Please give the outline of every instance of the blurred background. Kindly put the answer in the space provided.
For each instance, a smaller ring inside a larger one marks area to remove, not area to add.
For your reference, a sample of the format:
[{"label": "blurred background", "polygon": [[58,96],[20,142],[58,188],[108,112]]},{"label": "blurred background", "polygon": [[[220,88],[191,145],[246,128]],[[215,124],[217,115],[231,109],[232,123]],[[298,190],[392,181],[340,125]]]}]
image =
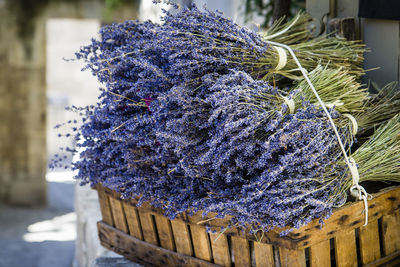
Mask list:
[{"label": "blurred background", "polygon": [[[73,179],[73,173],[69,168],[49,169],[48,164],[56,155],[63,158],[66,166],[71,162],[72,156],[59,148],[74,147],[74,139],[68,136],[68,127],[53,129],[55,125],[77,119],[77,114],[65,110],[66,105],[85,106],[96,102],[100,85],[88,71],[82,73],[83,62],[67,60],[74,58],[74,53],[96,35],[102,25],[132,19],[160,21],[161,8],[169,8],[164,5],[153,5],[151,0],[0,0],[0,193],[0,267],[37,266],[109,266],[115,265],[108,260],[119,256],[101,248],[97,238],[96,223],[100,218],[96,192],[87,187],[79,187]],[[306,9],[314,18],[314,31],[318,33],[326,32],[328,20],[353,17],[356,23],[356,37],[363,39],[373,52],[366,56],[365,68],[382,67],[368,76],[380,85],[399,79],[399,20],[384,17],[358,18],[359,2],[351,0],[302,0],[177,0],[181,5],[188,6],[194,3],[201,8],[205,5],[211,10],[219,10],[239,24],[255,30],[265,27],[282,16],[291,17],[300,9]]]}]

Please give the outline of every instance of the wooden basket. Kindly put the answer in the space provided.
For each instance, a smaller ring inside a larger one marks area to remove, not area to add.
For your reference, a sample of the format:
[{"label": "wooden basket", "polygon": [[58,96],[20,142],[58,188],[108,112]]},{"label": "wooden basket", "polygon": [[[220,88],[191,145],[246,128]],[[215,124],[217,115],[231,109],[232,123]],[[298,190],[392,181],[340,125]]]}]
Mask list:
[{"label": "wooden basket", "polygon": [[233,228],[226,231],[222,234],[210,234],[206,232],[205,225],[217,230],[226,225],[228,219],[216,219],[211,215],[203,219],[199,213],[190,217],[185,214],[174,220],[170,220],[164,216],[162,210],[154,208],[146,203],[137,209],[135,200],[121,200],[118,194],[103,187],[97,187],[103,220],[98,223],[99,238],[103,246],[129,259],[147,266],[288,266],[292,267],[299,266],[400,266],[400,186],[385,189],[375,195],[369,203],[369,224],[364,227],[364,221],[363,202],[357,202],[349,204],[334,211],[333,215],[327,220],[322,228],[316,220],[284,237],[280,237],[278,231],[272,231],[264,234],[250,235]]}]

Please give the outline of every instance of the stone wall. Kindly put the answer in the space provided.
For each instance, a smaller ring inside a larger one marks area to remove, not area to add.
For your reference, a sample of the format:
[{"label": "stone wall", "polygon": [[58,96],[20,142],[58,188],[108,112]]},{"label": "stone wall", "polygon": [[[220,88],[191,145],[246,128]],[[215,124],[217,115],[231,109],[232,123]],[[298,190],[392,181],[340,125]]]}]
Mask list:
[{"label": "stone wall", "polygon": [[46,37],[45,26],[47,18],[95,18],[104,22],[136,19],[139,1],[121,1],[122,5],[117,9],[106,14],[104,8],[104,0],[0,0],[0,158],[0,202],[34,206],[46,204],[46,186],[45,175],[47,167],[46,150],[46,63]]},{"label": "stone wall", "polygon": [[45,92],[45,65],[44,28],[43,19],[39,17],[29,21],[31,30],[27,32],[22,32],[17,21],[18,17],[13,14],[7,2],[2,1],[0,9],[0,95],[0,199],[11,203],[20,204],[36,205],[45,203],[46,184],[44,179],[46,166],[45,142],[46,101]]}]

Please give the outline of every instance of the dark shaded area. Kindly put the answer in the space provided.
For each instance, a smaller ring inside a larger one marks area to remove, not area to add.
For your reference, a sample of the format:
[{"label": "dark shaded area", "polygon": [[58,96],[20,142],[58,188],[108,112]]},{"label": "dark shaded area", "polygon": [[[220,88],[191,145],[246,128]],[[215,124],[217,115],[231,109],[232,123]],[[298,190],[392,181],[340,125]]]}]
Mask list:
[{"label": "dark shaded area", "polygon": [[361,17],[366,18],[379,19],[400,20],[400,1],[396,0],[387,0],[383,1],[369,0],[359,0],[359,12],[358,16]]},{"label": "dark shaded area", "polygon": [[281,18],[281,17],[285,17],[285,21],[288,16],[289,16],[290,12],[291,4],[291,0],[275,0],[275,4],[273,10],[273,21],[275,21]]},{"label": "dark shaded area", "polygon": [[[14,15],[17,26],[18,36],[23,40],[30,40],[34,36],[35,30],[35,18],[39,17],[46,9],[47,6],[52,2],[64,2],[61,0],[6,0],[6,6],[9,11]],[[132,9],[135,10],[139,6],[140,0],[99,0],[104,3],[104,14],[103,14],[106,18],[106,20],[112,20],[113,17],[112,14],[113,11],[124,7],[124,5],[132,5],[136,8]],[[69,0],[68,2],[76,3],[81,2],[81,0]],[[26,51],[28,55],[30,51]]]},{"label": "dark shaded area", "polygon": [[244,4],[243,6],[244,8],[245,22],[251,22],[254,15],[260,16],[266,18],[262,24],[263,27],[267,27],[269,25],[273,22],[283,17],[285,22],[287,19],[291,19],[299,10],[305,10],[305,0],[273,0],[269,1],[259,0],[243,0]]},{"label": "dark shaded area", "polygon": [[35,29],[35,25],[34,20],[39,14],[45,10],[45,8],[51,0],[7,0],[6,3],[7,7],[10,11],[10,12],[14,14],[15,19],[18,26],[18,34],[20,38],[24,40],[32,38],[34,35]]}]

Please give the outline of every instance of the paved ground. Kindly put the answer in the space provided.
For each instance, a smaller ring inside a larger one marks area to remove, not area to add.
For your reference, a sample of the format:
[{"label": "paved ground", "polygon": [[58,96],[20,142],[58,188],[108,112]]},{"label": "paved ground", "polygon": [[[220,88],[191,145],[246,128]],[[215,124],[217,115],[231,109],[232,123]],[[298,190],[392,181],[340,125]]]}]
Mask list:
[{"label": "paved ground", "polygon": [[[48,206],[44,208],[33,208],[9,206],[0,203],[0,267],[69,267],[73,266],[80,267],[142,267],[127,260],[116,254],[101,247],[97,237],[96,222],[101,219],[96,192],[88,188],[76,187],[71,172],[59,172],[47,174],[48,188]],[[80,236],[78,236],[80,252],[75,254],[78,222]],[[79,205],[74,209],[75,200]],[[79,217],[74,210],[78,211]],[[74,262],[75,255],[77,256]]]},{"label": "paved ground", "polygon": [[61,181],[48,181],[48,197],[49,203],[48,207],[44,208],[31,209],[22,207],[0,205],[0,267],[68,267],[72,266],[74,254],[76,233],[75,230],[75,224],[76,218],[73,205],[74,201],[74,185],[72,181]]}]

